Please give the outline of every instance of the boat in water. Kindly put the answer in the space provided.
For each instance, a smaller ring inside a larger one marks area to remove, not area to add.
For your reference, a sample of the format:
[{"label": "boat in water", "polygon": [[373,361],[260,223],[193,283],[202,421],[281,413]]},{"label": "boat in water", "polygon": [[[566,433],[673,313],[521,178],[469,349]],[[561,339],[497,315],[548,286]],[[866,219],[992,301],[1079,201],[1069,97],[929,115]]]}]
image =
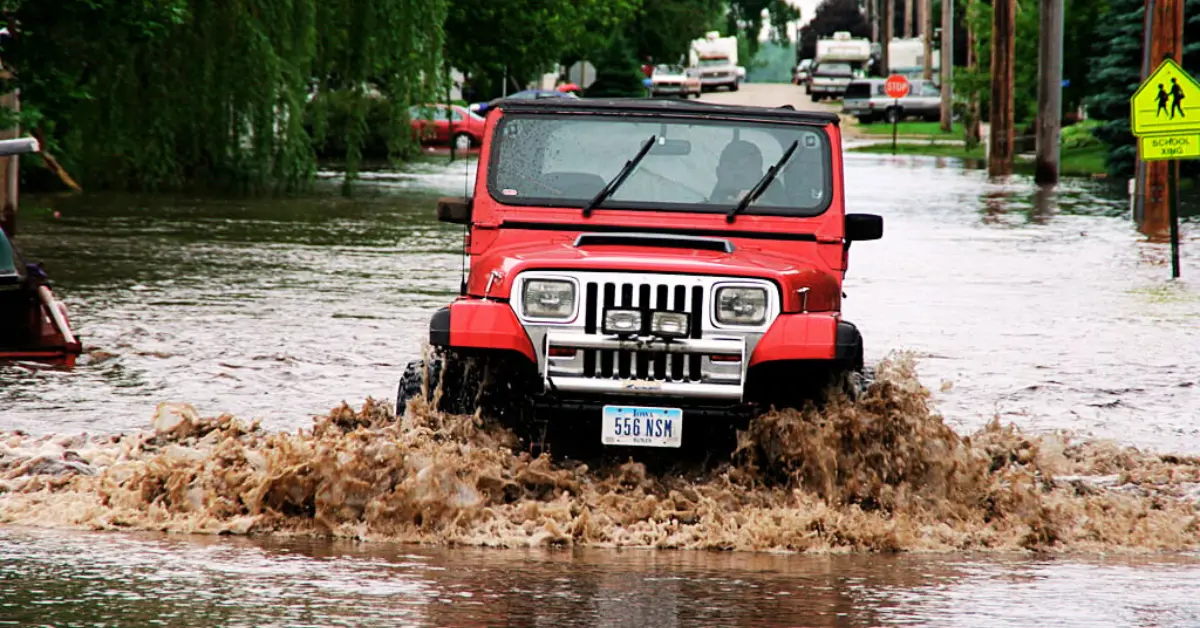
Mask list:
[{"label": "boat in water", "polygon": [[[55,298],[48,278],[41,265],[26,262],[7,232],[0,228],[0,362],[24,361],[71,367],[82,351],[81,343],[71,328],[65,305]],[[31,138],[0,141],[0,156],[37,152],[39,144]]]}]

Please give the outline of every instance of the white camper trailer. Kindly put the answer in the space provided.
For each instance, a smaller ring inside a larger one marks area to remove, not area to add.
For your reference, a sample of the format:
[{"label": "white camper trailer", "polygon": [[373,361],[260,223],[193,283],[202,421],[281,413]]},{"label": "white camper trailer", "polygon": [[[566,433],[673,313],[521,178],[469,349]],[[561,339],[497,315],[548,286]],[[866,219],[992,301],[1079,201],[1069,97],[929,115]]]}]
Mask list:
[{"label": "white camper trailer", "polygon": [[725,87],[732,91],[738,89],[744,70],[738,66],[738,40],[736,36],[723,37],[716,31],[709,31],[704,38],[692,40],[689,52],[689,66],[695,68],[701,82],[702,89],[707,90]]}]

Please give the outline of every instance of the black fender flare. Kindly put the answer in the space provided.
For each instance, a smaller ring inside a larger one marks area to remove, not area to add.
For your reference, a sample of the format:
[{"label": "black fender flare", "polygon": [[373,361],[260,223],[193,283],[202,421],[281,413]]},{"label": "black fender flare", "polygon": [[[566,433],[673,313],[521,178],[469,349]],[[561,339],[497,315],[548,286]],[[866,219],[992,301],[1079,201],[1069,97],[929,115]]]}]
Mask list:
[{"label": "black fender flare", "polygon": [[855,325],[847,321],[839,321],[837,327],[835,354],[835,359],[856,368],[860,368],[863,364],[863,340],[861,334]]},{"label": "black fender flare", "polygon": [[432,346],[445,348],[450,346],[450,308],[447,306],[441,308],[434,313],[430,320],[429,335],[429,344]]}]

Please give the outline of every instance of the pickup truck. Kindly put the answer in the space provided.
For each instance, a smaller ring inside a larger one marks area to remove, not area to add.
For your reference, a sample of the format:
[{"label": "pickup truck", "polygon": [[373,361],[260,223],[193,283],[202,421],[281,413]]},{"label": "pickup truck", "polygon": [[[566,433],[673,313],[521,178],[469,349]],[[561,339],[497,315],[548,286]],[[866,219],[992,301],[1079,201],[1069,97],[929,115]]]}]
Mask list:
[{"label": "pickup truck", "polygon": [[846,88],[855,76],[851,63],[838,61],[817,62],[813,67],[806,91],[814,102],[824,99],[838,99],[842,97]]}]

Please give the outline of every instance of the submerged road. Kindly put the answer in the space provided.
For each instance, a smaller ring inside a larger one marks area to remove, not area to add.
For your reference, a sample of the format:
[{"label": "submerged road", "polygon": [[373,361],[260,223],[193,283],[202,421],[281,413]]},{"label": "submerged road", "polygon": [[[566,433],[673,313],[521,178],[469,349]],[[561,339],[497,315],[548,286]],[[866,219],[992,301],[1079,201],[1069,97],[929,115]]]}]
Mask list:
[{"label": "submerged road", "polygon": [[[264,533],[252,538],[54,531],[0,525],[0,624],[73,626],[163,623],[168,625],[655,626],[713,625],[922,626],[1192,626],[1200,624],[1200,565],[1193,554],[1094,555],[978,554],[817,556],[734,552],[431,548],[378,543],[303,541]],[[53,435],[126,433],[147,428],[159,401],[191,403],[207,416],[228,412],[291,433],[343,400],[357,406],[367,396],[390,399],[406,362],[418,356],[430,314],[457,294],[462,231],[433,220],[436,197],[461,193],[473,173],[471,161],[430,161],[370,174],[353,199],[342,198],[332,183],[307,198],[250,200],[122,195],[27,199],[22,244],[30,257],[45,262],[89,352],[74,372],[0,366],[0,431]],[[864,331],[868,361],[910,350],[936,407],[957,432],[968,435],[996,418],[1036,435],[1061,430],[1163,452],[1200,453],[1200,230],[1195,219],[1184,227],[1183,281],[1169,282],[1166,246],[1145,243],[1129,224],[1123,190],[1090,180],[1068,180],[1050,193],[1019,176],[994,180],[951,159],[850,154],[845,169],[848,210],[884,215],[885,239],[853,246],[844,313]],[[813,109],[800,87],[746,84],[740,92],[707,94],[706,100]],[[39,505],[45,517],[88,519],[82,503],[51,500]],[[522,517],[551,506],[531,502]]]}]

